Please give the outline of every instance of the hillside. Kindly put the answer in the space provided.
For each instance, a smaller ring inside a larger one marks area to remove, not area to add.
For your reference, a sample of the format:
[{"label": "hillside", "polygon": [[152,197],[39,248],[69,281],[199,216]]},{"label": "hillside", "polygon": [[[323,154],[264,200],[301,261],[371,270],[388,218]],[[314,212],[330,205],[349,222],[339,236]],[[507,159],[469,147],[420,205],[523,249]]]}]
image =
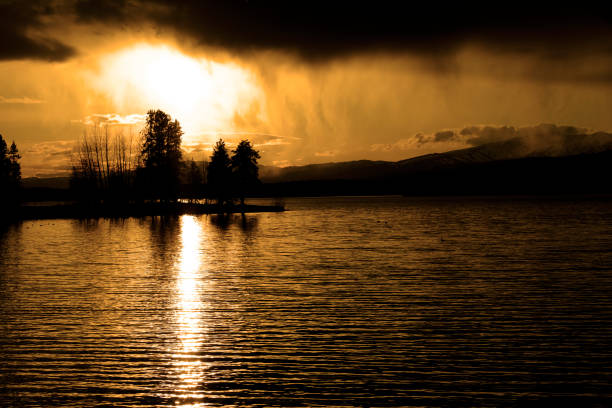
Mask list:
[{"label": "hillside", "polygon": [[481,164],[492,162],[528,158],[557,158],[581,155],[595,154],[612,150],[612,139],[600,137],[596,139],[587,134],[579,137],[569,137],[561,140],[558,146],[537,146],[534,141],[523,138],[515,138],[499,142],[485,144],[474,147],[441,153],[429,154],[395,162],[362,160],[358,161],[291,166],[282,168],[264,166],[259,173],[262,181],[270,183],[322,180],[376,180],[408,176],[413,174],[451,169],[463,166]]}]

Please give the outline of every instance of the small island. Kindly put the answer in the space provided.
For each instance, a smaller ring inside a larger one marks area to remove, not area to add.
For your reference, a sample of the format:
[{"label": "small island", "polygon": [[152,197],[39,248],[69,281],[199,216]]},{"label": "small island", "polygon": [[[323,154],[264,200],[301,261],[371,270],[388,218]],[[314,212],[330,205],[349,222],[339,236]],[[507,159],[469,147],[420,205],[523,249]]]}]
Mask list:
[{"label": "small island", "polygon": [[150,110],[147,114],[146,122],[137,141],[119,134],[111,135],[108,129],[95,126],[90,134],[85,134],[77,148],[73,162],[70,183],[71,201],[30,203],[23,202],[20,192],[21,171],[19,162],[20,156],[15,142],[9,147],[0,135],[0,187],[5,193],[0,201],[3,224],[22,220],[68,218],[114,218],[170,215],[269,212],[285,211],[283,204],[267,205],[245,204],[245,197],[256,190],[260,183],[258,175],[258,160],[260,156],[248,140],[242,140],[230,153],[222,138],[215,144],[210,160],[198,164],[194,160],[184,161],[181,146],[183,132],[179,122],[161,110]]}]

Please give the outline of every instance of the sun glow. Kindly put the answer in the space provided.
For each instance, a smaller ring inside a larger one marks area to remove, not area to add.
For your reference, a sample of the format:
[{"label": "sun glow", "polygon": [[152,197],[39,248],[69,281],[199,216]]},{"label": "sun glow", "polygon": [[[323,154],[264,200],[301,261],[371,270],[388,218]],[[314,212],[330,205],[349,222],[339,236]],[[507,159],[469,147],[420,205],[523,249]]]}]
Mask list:
[{"label": "sun glow", "polygon": [[197,141],[200,134],[232,130],[232,119],[237,111],[247,110],[254,101],[261,99],[262,91],[256,84],[254,76],[249,72],[235,63],[220,63],[202,58],[194,58],[167,46],[138,45],[117,52],[102,58],[100,76],[95,82],[102,92],[109,94],[117,108],[125,112],[143,112],[152,108],[162,109],[181,122],[187,141]]}]

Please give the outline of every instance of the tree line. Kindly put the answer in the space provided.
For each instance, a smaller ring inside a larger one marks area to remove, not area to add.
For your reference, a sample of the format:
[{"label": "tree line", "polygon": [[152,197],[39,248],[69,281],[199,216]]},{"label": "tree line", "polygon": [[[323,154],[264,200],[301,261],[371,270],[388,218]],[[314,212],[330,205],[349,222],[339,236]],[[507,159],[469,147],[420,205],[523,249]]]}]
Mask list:
[{"label": "tree line", "polygon": [[175,202],[182,196],[193,198],[206,197],[217,201],[218,205],[229,205],[237,198],[244,204],[245,194],[259,182],[257,160],[261,157],[248,140],[242,140],[230,154],[223,139],[217,142],[209,161],[200,166],[194,161],[184,162],[181,147],[183,132],[179,122],[161,110],[150,110],[147,114],[146,122],[139,139],[135,139],[131,134],[126,137],[120,134],[110,135],[108,128],[95,127],[92,133],[84,135],[78,147],[71,177],[71,188],[81,201],[92,203],[112,203],[132,201],[150,201]]},{"label": "tree line", "polygon": [[9,148],[1,134],[0,136],[0,207],[4,210],[19,204],[19,191],[21,179],[21,170],[19,160],[21,158],[14,140]]}]

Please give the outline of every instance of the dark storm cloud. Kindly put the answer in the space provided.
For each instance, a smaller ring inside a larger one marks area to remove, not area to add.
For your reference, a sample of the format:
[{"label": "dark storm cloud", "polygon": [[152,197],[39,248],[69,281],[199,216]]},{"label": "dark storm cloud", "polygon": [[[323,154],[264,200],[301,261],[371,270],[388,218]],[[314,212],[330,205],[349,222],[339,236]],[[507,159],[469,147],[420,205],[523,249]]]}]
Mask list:
[{"label": "dark storm cloud", "polygon": [[[107,0],[103,1],[93,0],[78,0],[74,5],[74,11],[80,21],[84,22],[107,21],[123,22],[127,19],[131,11],[136,11],[132,9],[133,3],[129,2],[126,0]],[[138,19],[138,15],[134,15],[134,19]]]},{"label": "dark storm cloud", "polygon": [[[604,132],[592,132],[587,129],[570,126],[550,124],[540,124],[536,126],[515,127],[513,126],[469,126],[457,131],[451,130],[439,131],[428,137],[421,134],[416,135],[416,139],[419,144],[430,143],[439,143],[453,141],[461,142],[471,146],[479,146],[488,144],[501,142],[516,138],[523,139],[536,139],[543,145],[551,145],[560,140],[570,141],[575,139],[592,141],[601,139],[606,143],[610,142],[610,134],[604,134]],[[592,135],[597,135],[591,139]]]},{"label": "dark storm cloud", "polygon": [[[35,8],[28,2],[11,3],[4,9],[2,20],[7,24],[1,32],[12,41],[3,41],[0,58],[30,58],[62,59],[70,55],[70,48],[53,40],[35,40],[25,34],[25,29],[36,24],[42,13],[60,13],[81,23],[101,23],[109,25],[134,26],[143,23],[151,24],[160,31],[166,30],[202,45],[215,46],[240,52],[255,50],[275,50],[289,52],[313,61],[369,51],[400,52],[439,56],[467,44],[481,45],[492,50],[531,53],[554,59],[577,53],[612,52],[612,21],[604,6],[583,4],[579,7],[526,4],[496,4],[495,9],[458,2],[442,5],[435,2],[390,2],[271,1],[243,0],[208,1],[114,0],[58,0],[38,3]],[[13,20],[10,14],[19,14],[22,20]]]},{"label": "dark storm cloud", "polygon": [[494,144],[511,140],[517,141],[522,153],[533,153],[541,155],[564,155],[603,151],[612,148],[612,134],[601,131],[594,132],[587,129],[570,126],[550,124],[541,124],[536,126],[515,127],[511,126],[472,126],[464,128],[457,132],[450,130],[438,132],[428,138],[420,134],[415,136],[416,142],[421,145],[428,143],[460,142],[472,147]]},{"label": "dark storm cloud", "polygon": [[160,26],[172,28],[205,44],[241,50],[258,49],[273,49],[294,52],[308,59],[327,58],[343,54],[376,50],[385,51],[403,51],[428,54],[444,53],[467,43],[479,43],[491,48],[519,52],[539,52],[553,58],[561,58],[568,52],[589,52],[591,48],[604,48],[610,52],[611,26],[610,16],[603,7],[585,5],[581,8],[565,6],[539,6],[532,3],[526,8],[515,3],[494,9],[458,2],[443,5],[433,2],[392,2],[268,1],[182,1],[177,3],[156,1],[146,3],[150,19]]},{"label": "dark storm cloud", "polygon": [[453,151],[468,152],[469,160],[504,160],[525,157],[557,157],[600,152],[612,150],[612,133],[592,130],[570,126],[550,124],[541,124],[534,126],[517,127],[509,126],[470,126],[457,131],[447,130],[428,135],[420,134],[399,140],[391,144],[375,144],[370,146],[370,151],[389,151],[404,152],[407,157],[420,155],[434,151],[441,152]]},{"label": "dark storm cloud", "polygon": [[454,131],[448,130],[449,131],[444,131],[436,132],[434,135],[434,141],[437,142],[442,142],[449,141],[455,139],[456,135]]},{"label": "dark storm cloud", "polygon": [[522,135],[520,133],[515,127],[509,126],[491,127],[493,126],[473,126],[464,128],[458,133],[465,138],[466,143],[475,146],[502,141],[521,136],[524,136],[525,132],[535,133],[535,130],[542,129],[539,133],[549,135],[555,135],[561,133],[563,128],[576,128],[566,126],[557,128],[555,125],[543,125],[543,124],[536,127],[529,127],[523,128]]},{"label": "dark storm cloud", "polygon": [[5,60],[32,59],[52,61],[60,61],[65,60],[75,54],[75,49],[55,39],[46,37],[41,34],[36,34],[37,30],[42,28],[41,18],[56,12],[49,4],[34,1],[30,2],[22,1],[20,2],[0,2],[0,61]]}]

